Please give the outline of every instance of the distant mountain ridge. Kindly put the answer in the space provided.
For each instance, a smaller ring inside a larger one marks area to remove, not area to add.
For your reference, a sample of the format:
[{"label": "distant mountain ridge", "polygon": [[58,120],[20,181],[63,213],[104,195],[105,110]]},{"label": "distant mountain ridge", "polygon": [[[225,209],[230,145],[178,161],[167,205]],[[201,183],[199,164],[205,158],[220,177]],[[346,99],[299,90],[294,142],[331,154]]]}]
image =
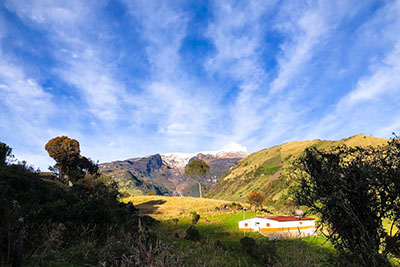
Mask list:
[{"label": "distant mountain ridge", "polygon": [[185,168],[190,161],[196,159],[202,159],[210,165],[210,172],[201,182],[207,189],[218,180],[222,174],[228,171],[232,165],[249,154],[243,147],[234,145],[233,148],[240,148],[240,151],[232,151],[232,149],[213,151],[208,151],[197,153],[175,153],[157,154],[143,157],[133,158],[125,160],[99,164],[101,170],[103,174],[110,176],[118,183],[121,189],[132,195],[139,195],[154,192],[157,194],[165,195],[198,196],[198,190],[197,183],[189,177],[184,176]]}]

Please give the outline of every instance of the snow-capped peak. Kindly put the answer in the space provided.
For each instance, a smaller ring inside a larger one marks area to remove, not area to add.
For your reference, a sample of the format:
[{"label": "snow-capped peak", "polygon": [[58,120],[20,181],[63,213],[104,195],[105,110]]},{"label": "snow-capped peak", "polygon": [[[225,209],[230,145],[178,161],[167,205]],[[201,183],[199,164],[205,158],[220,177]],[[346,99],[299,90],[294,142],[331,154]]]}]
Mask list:
[{"label": "snow-capped peak", "polygon": [[190,159],[197,155],[196,153],[183,153],[177,152],[179,153],[169,153],[161,154],[162,160],[168,163],[169,165],[174,166],[181,167],[185,167],[188,163]]},{"label": "snow-capped peak", "polygon": [[185,167],[188,163],[190,159],[201,153],[205,155],[211,155],[219,157],[229,157],[234,156],[231,154],[241,155],[239,156],[244,157],[248,155],[247,148],[235,142],[231,142],[223,147],[221,150],[211,151],[203,151],[196,153],[180,153],[182,152],[174,153],[166,153],[161,155],[163,160],[170,165],[178,167]]}]

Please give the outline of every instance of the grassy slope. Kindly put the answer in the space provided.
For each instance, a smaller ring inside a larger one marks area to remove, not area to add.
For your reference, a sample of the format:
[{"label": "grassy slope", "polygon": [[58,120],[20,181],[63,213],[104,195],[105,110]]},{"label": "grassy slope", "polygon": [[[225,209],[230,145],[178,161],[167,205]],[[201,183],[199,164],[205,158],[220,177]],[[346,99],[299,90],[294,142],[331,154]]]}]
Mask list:
[{"label": "grassy slope", "polygon": [[123,200],[126,203],[131,202],[138,208],[139,208],[142,214],[148,214],[157,219],[169,219],[181,217],[185,217],[190,216],[191,212],[195,211],[199,213],[209,213],[215,211],[215,207],[219,207],[230,202],[221,200],[208,199],[204,198],[184,197],[151,196],[139,196],[137,197],[130,197]]},{"label": "grassy slope", "polygon": [[253,191],[262,191],[270,202],[278,202],[285,197],[287,186],[285,182],[286,178],[285,169],[289,167],[292,161],[302,154],[307,147],[313,146],[319,149],[328,149],[339,145],[358,146],[366,146],[370,145],[375,146],[386,144],[389,139],[377,138],[360,134],[337,141],[315,140],[307,141],[291,142],[276,146],[253,153],[240,161],[226,174],[217,182],[209,192],[208,197],[233,201],[245,201],[248,194]]},{"label": "grassy slope", "polygon": [[[255,216],[254,212],[247,211],[243,215],[243,211],[229,210],[216,211],[215,206],[221,207],[229,202],[219,200],[184,197],[141,196],[124,199],[124,202],[132,202],[140,209],[142,214],[147,214],[161,221],[155,230],[160,237],[172,244],[175,249],[174,254],[188,261],[198,262],[194,266],[262,266],[257,261],[244,252],[240,244],[240,240],[245,234],[238,230],[238,221]],[[311,237],[302,239],[281,241],[272,244],[276,250],[275,256],[279,262],[278,266],[294,266],[293,264],[301,266],[329,266],[327,259],[335,255],[334,249],[326,241],[323,237]],[[202,216],[196,226],[202,238],[200,242],[194,242],[183,239],[186,230],[189,226],[191,221],[190,212],[195,211]],[[246,235],[258,240],[258,243],[266,242],[266,238],[256,233],[246,233]],[[222,249],[214,244],[218,240],[223,243],[226,248]],[[175,224],[172,218],[180,220]]]}]

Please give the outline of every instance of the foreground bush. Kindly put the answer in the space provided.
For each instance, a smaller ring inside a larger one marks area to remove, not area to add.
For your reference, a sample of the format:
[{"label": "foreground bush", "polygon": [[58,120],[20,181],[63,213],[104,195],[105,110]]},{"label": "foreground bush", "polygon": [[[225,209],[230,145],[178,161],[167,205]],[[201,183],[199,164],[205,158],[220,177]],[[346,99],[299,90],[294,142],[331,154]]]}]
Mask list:
[{"label": "foreground bush", "polygon": [[[386,146],[376,148],[372,147],[364,148],[359,147],[353,148],[343,146],[327,152],[311,148],[306,150],[304,155],[296,164],[296,171],[294,175],[297,186],[294,192],[294,197],[299,205],[307,206],[314,213],[318,214],[321,218],[321,226],[325,226],[324,232],[341,255],[341,259],[346,265],[369,266],[390,266],[388,255],[399,255],[400,235],[399,229],[395,230],[400,224],[400,140],[393,140]],[[383,224],[384,218],[392,222],[389,232],[384,229]]]},{"label": "foreground bush", "polygon": [[11,156],[11,149],[4,144],[0,143],[0,245],[0,265],[20,266],[23,262],[26,265],[86,265],[84,264],[115,266],[143,266],[148,265],[157,266],[158,257],[165,256],[165,261],[175,264],[176,260],[161,248],[163,245],[157,241],[157,237],[149,231],[148,225],[156,222],[151,218],[140,218],[137,210],[134,206],[121,203],[118,199],[119,194],[115,185],[104,177],[89,174],[78,180],[71,187],[50,176],[41,177],[39,173],[23,164],[12,164],[8,160]]}]

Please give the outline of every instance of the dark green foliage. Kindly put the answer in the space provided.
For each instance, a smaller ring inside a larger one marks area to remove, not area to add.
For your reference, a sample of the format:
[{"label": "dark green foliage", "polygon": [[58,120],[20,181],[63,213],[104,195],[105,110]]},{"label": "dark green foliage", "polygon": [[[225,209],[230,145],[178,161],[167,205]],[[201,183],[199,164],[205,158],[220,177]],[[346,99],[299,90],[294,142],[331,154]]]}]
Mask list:
[{"label": "dark green foliage", "polygon": [[186,232],[185,239],[193,241],[200,241],[200,236],[199,232],[194,225],[189,226],[186,230]]},{"label": "dark green foliage", "polygon": [[210,168],[207,163],[206,163],[203,161],[195,159],[189,163],[187,169],[185,170],[185,174],[186,176],[190,176],[194,178],[199,178],[204,176],[208,173]]},{"label": "dark green foliage", "polygon": [[151,226],[156,224],[161,222],[157,220],[150,216],[146,215],[143,216],[141,216],[140,219],[143,224],[147,226]]},{"label": "dark green foliage", "polygon": [[240,241],[240,243],[244,251],[247,251],[245,252],[250,253],[255,249],[256,243],[254,239],[250,237],[243,237]]},{"label": "dark green foliage", "polygon": [[195,179],[198,183],[199,189],[199,193],[201,199],[202,195],[200,179],[206,175],[208,172],[209,174],[210,169],[209,165],[205,162],[201,160],[195,159],[189,163],[187,168],[184,173],[185,176],[189,176]]},{"label": "dark green foliage", "polygon": [[268,242],[262,242],[256,243],[256,242],[253,238],[247,237],[243,237],[240,241],[243,250],[261,263],[262,265],[267,266],[273,266],[273,264],[277,257],[276,249],[273,243],[266,241]]},{"label": "dark green foliage", "polygon": [[196,223],[199,221],[200,217],[200,215],[195,212],[190,213],[192,214],[192,222],[191,220],[192,225],[198,224]]},{"label": "dark green foliage", "polygon": [[256,249],[253,251],[252,256],[258,260],[262,265],[267,266],[274,266],[278,258],[276,247],[273,242],[264,240],[260,240],[260,242],[256,245]]},{"label": "dark green foliage", "polygon": [[6,164],[8,158],[12,156],[12,149],[4,143],[0,142],[0,166],[2,166]]},{"label": "dark green foliage", "polygon": [[215,248],[219,249],[226,250],[226,246],[224,244],[221,240],[216,240],[214,243]]},{"label": "dark green foliage", "polygon": [[[364,266],[390,266],[386,256],[391,253],[395,255],[399,253],[400,231],[395,232],[393,225],[400,226],[400,140],[392,140],[386,147],[351,148],[344,146],[339,147],[329,152],[321,152],[314,148],[307,149],[304,155],[296,164],[297,171],[293,175],[298,186],[294,192],[294,197],[298,204],[309,207],[311,211],[320,215],[322,226],[326,226],[327,237],[334,245],[344,260],[352,264]],[[389,234],[384,229],[382,223],[385,218],[393,222]]]},{"label": "dark green foliage", "polygon": [[[60,265],[82,265],[86,263],[93,265],[101,264],[102,256],[100,251],[116,238],[124,240],[123,249],[110,256],[114,262],[107,265],[119,265],[124,260],[123,255],[131,255],[130,261],[134,264],[134,258],[144,256],[150,246],[155,247],[156,237],[146,227],[156,222],[153,218],[145,217],[139,221],[138,211],[133,205],[120,203],[116,184],[107,177],[87,174],[70,187],[55,180],[50,176],[42,176],[26,165],[12,164],[5,162],[0,167],[0,265],[12,264],[19,267],[21,260],[27,263],[48,265],[43,262],[64,262]],[[11,150],[7,148],[7,153],[2,154],[11,157]],[[141,247],[140,251],[133,250],[139,243]],[[89,168],[92,163],[88,165],[84,162],[82,168]],[[132,255],[132,251],[135,251],[141,255]],[[152,251],[148,256],[155,257]],[[1,142],[0,147],[6,147]]]}]

